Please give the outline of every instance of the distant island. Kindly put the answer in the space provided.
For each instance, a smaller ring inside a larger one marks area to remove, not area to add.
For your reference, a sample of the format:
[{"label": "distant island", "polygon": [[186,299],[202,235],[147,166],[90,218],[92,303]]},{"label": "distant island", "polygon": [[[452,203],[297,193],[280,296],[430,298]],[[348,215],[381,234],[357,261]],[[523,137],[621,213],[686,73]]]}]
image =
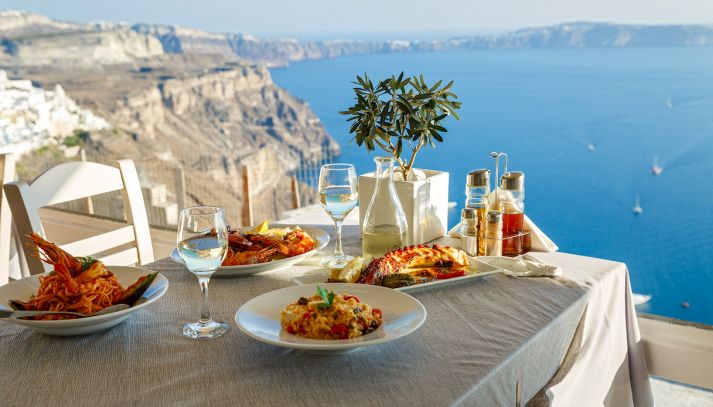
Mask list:
[{"label": "distant island", "polygon": [[[55,48],[62,43],[80,50],[84,47],[113,42],[111,52],[87,55],[88,59],[109,59],[112,63],[125,61],[133,56],[146,57],[161,54],[217,54],[243,61],[276,66],[299,60],[333,58],[344,55],[376,53],[426,52],[454,50],[523,49],[607,48],[668,46],[673,47],[713,46],[713,25],[637,25],[581,22],[565,23],[547,27],[529,28],[494,35],[462,36],[438,40],[421,41],[411,40],[365,41],[342,40],[300,41],[293,39],[263,39],[244,33],[215,33],[174,25],[112,23],[106,22],[83,24],[58,21],[41,15],[20,11],[1,11],[0,16],[0,64],[4,57],[18,60],[48,59],[59,56],[45,53],[48,48]],[[33,54],[33,50],[42,50],[44,55]],[[149,39],[156,38],[162,50],[157,48],[158,43]]]}]

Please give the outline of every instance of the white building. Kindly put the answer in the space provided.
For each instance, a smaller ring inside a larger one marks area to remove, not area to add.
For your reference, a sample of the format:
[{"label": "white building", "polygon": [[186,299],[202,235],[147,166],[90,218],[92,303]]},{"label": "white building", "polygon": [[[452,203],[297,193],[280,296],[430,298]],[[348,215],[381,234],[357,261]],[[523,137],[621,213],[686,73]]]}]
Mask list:
[{"label": "white building", "polygon": [[49,91],[33,86],[30,80],[10,80],[4,70],[0,70],[0,153],[11,152],[21,154],[42,146],[59,142],[66,136],[71,135],[74,130],[79,129],[90,131],[110,128],[109,123],[104,119],[95,115],[89,110],[80,108],[71,98],[67,97],[64,91],[60,85],[56,85],[54,91]]}]

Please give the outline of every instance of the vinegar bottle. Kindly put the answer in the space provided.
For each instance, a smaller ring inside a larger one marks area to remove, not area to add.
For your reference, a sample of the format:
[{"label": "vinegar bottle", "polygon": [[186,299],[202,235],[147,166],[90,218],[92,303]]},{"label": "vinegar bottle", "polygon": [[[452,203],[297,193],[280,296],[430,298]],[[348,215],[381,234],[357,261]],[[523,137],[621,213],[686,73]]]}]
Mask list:
[{"label": "vinegar bottle", "polygon": [[376,164],[376,186],[365,215],[362,232],[362,241],[363,257],[368,260],[382,256],[388,252],[408,245],[408,237],[406,217],[396,192],[393,177],[393,157],[376,157],[374,160]]},{"label": "vinegar bottle", "polygon": [[525,194],[524,182],[525,180],[524,173],[516,171],[511,172],[507,172],[501,177],[500,184],[500,207],[503,213],[503,254],[512,256],[524,253],[522,242],[522,237],[524,229],[524,218],[525,208],[524,204]]}]

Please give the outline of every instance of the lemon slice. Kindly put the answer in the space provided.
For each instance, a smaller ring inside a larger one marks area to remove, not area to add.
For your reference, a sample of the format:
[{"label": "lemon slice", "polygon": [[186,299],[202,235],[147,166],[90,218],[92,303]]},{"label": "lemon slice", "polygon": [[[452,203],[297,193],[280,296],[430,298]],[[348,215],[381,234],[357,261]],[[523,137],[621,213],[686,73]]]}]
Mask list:
[{"label": "lemon slice", "polygon": [[331,269],[329,275],[330,273],[330,279],[332,280],[351,283],[355,283],[359,278],[362,272],[368,264],[365,259],[361,257],[356,257],[341,269]]},{"label": "lemon slice", "polygon": [[269,226],[269,222],[268,220],[264,220],[261,224],[247,231],[246,233],[251,234],[262,234],[268,231]]}]

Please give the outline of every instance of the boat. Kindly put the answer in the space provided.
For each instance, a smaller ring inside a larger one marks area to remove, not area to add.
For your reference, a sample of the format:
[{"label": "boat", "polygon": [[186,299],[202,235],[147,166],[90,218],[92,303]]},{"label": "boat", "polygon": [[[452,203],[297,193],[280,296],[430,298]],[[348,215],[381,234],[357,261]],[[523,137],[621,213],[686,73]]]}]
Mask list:
[{"label": "boat", "polygon": [[663,167],[660,166],[658,162],[658,156],[654,156],[654,160],[651,172],[652,172],[652,174],[656,176],[660,175],[663,171]]},{"label": "boat", "polygon": [[643,213],[643,209],[640,204],[640,199],[638,194],[637,193],[635,201],[635,205],[632,210],[634,214],[638,215]]},{"label": "boat", "polygon": [[636,293],[632,293],[632,300],[635,306],[644,304],[650,301],[652,297],[651,295],[640,294]]},{"label": "boat", "polygon": [[665,107],[669,109],[670,109],[674,106],[673,105],[671,98],[667,98],[664,102]]},{"label": "boat", "polygon": [[596,150],[596,145],[595,147],[594,143],[589,143],[587,146],[588,151],[593,152]]}]

